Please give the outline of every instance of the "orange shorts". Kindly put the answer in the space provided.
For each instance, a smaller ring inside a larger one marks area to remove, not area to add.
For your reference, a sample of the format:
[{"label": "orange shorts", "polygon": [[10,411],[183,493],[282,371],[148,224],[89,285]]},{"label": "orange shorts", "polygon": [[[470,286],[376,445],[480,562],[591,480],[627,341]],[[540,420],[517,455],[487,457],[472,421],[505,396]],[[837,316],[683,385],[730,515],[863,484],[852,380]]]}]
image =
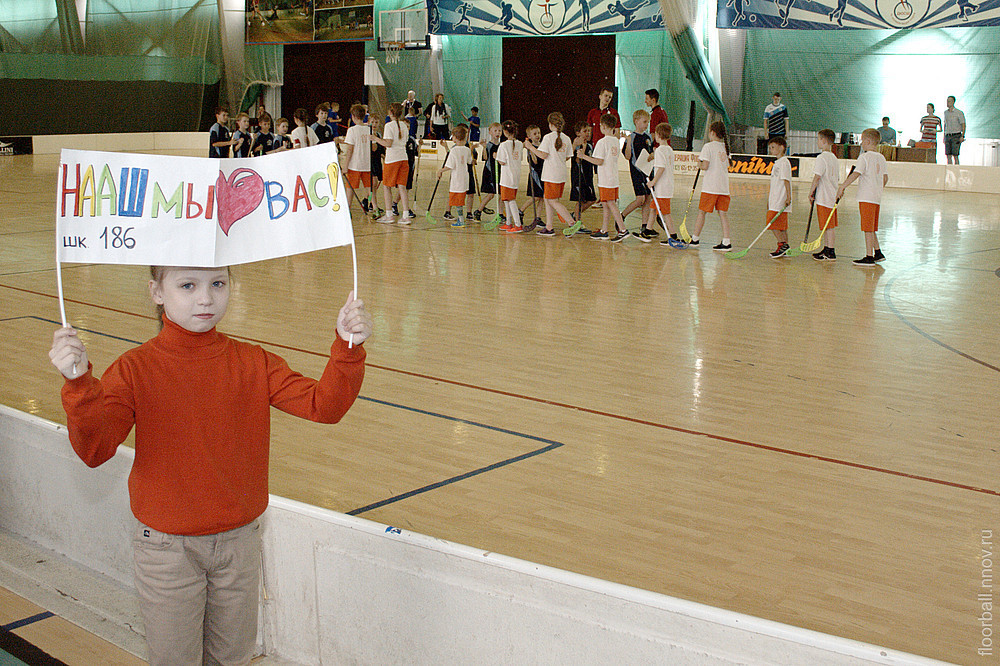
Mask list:
[{"label": "orange shorts", "polygon": [[[838,226],[837,212],[832,208],[827,207],[816,204],[816,210],[818,217],[818,223],[821,230],[825,224],[827,229],[832,229]],[[829,224],[826,223],[829,218]]]},{"label": "orange shorts", "polygon": [[880,205],[868,202],[859,202],[859,206],[861,219],[861,230],[864,232],[876,232],[878,228]]},{"label": "orange shorts", "polygon": [[466,192],[449,192],[448,206],[456,206],[460,207],[465,205],[466,196]]},{"label": "orange shorts", "polygon": [[708,213],[718,210],[723,212],[728,211],[730,203],[730,196],[726,195],[702,193],[700,196],[699,210]]},{"label": "orange shorts", "polygon": [[500,185],[500,197],[501,201],[509,201],[516,200],[517,190],[516,188],[511,188]]},{"label": "orange shorts", "polygon": [[788,226],[788,216],[787,212],[783,212],[778,216],[778,211],[766,210],[765,222],[769,224],[769,229],[778,231],[787,230]]},{"label": "orange shorts", "polygon": [[365,187],[371,187],[371,175],[370,171],[362,171],[347,170],[347,181],[352,189],[356,189],[359,187],[359,183],[363,183]]},{"label": "orange shorts", "polygon": [[558,199],[562,197],[565,183],[556,183],[545,181],[543,181],[544,189],[543,199]]},{"label": "orange shorts", "polygon": [[667,215],[671,213],[671,198],[660,198],[656,197],[656,204],[658,207],[659,214]]},{"label": "orange shorts", "polygon": [[618,198],[619,187],[611,188],[599,187],[599,199],[601,202],[612,201],[616,201]]},{"label": "orange shorts", "polygon": [[409,166],[407,160],[384,164],[382,184],[389,187],[406,186],[409,172]]}]

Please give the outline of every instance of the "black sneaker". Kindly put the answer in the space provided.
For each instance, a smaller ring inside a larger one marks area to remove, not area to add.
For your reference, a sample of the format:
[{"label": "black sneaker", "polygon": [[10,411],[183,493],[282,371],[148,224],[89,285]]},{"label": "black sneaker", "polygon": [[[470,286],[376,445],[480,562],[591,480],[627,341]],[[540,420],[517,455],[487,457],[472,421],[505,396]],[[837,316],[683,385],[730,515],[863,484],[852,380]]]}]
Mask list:
[{"label": "black sneaker", "polygon": [[554,237],[556,232],[552,229],[548,229],[543,227],[537,231],[537,235],[547,237]]},{"label": "black sneaker", "polygon": [[398,208],[396,203],[392,203],[392,211],[394,216],[398,216],[399,215]]},{"label": "black sneaker", "polygon": [[713,247],[712,249],[716,251],[723,252],[729,252],[732,248],[731,244],[725,244],[720,242],[720,243]]},{"label": "black sneaker", "polygon": [[446,211],[443,215],[442,217],[447,220],[454,220],[455,216],[450,212],[452,211]]},{"label": "black sneaker", "polygon": [[593,240],[609,240],[609,233],[602,231],[598,230],[590,233],[590,238]]},{"label": "black sneaker", "polygon": [[885,261],[886,259],[885,255],[881,251],[877,249],[874,253],[874,259],[876,263],[880,263]]},{"label": "black sneaker", "polygon": [[627,229],[618,231],[616,236],[610,239],[612,243],[619,243],[621,242],[630,235]]},{"label": "black sneaker", "polygon": [[481,211],[477,210],[473,214],[474,219],[477,221],[481,221]]},{"label": "black sneaker", "polygon": [[775,258],[779,258],[785,256],[785,255],[789,249],[788,243],[782,242],[777,246],[776,250],[770,253],[770,257]]},{"label": "black sneaker", "polygon": [[856,260],[855,259],[852,263],[857,266],[868,268],[872,268],[876,266],[876,259],[872,256],[867,256]]},{"label": "black sneaker", "polygon": [[587,234],[587,235],[591,234],[593,230],[591,230],[581,225],[581,226],[577,232],[577,234]]},{"label": "black sneaker", "polygon": [[536,218],[536,220],[532,222],[529,224],[525,225],[524,229],[526,232],[530,232],[534,230],[539,226],[538,223],[539,222]]},{"label": "black sneaker", "polygon": [[369,209],[369,203],[367,198],[363,198],[365,199],[361,199],[361,204],[363,211],[363,212],[368,213]]},{"label": "black sneaker", "polygon": [[836,261],[837,257],[834,248],[830,247],[824,248],[825,258],[828,261]]},{"label": "black sneaker", "polygon": [[653,237],[647,236],[645,227],[640,229],[641,230],[631,232],[631,235],[641,240],[642,242],[647,243],[651,241]]},{"label": "black sneaker", "polygon": [[[645,228],[645,232],[649,235],[650,238],[655,238],[659,236],[659,232],[654,228]],[[658,225],[663,223],[658,221]]]},{"label": "black sneaker", "polygon": [[471,212],[466,213],[465,218],[469,221],[473,221],[474,219],[478,219],[478,217],[474,217],[473,212],[469,211]]},{"label": "black sneaker", "polygon": [[828,259],[827,252],[830,248],[825,248],[817,252],[812,254],[813,259],[819,261],[824,261]]},{"label": "black sneaker", "polygon": [[687,244],[690,246],[699,246],[700,244],[700,240],[697,240],[693,239]]},{"label": "black sneaker", "polygon": [[488,215],[492,215],[496,212],[494,210],[487,207],[485,207],[482,212]]}]

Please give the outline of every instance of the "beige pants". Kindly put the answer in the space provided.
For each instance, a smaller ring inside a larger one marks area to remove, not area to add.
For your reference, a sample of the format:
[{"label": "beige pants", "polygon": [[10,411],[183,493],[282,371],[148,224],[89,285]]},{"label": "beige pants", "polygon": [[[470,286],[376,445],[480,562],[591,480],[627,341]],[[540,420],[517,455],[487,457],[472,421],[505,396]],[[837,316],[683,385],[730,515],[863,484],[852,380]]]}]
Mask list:
[{"label": "beige pants", "polygon": [[135,581],[139,596],[151,665],[247,664],[253,656],[257,629],[260,558],[260,528],[257,520],[234,530],[207,536],[182,536],[166,534],[140,524],[134,539]]}]

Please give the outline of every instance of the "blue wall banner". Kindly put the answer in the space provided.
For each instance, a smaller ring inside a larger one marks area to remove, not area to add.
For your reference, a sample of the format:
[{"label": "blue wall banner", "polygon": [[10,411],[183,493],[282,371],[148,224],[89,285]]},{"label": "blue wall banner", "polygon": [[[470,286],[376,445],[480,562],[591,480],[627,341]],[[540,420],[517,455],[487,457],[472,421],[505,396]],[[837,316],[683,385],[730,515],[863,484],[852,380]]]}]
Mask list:
[{"label": "blue wall banner", "polygon": [[718,0],[717,28],[753,28],[818,29],[898,29],[993,26],[1000,25],[1000,0],[983,0],[978,3],[968,0],[828,0],[824,3],[807,0]]},{"label": "blue wall banner", "polygon": [[544,36],[619,32],[637,30],[664,29],[658,0],[478,0],[474,2],[462,0],[427,0],[429,33],[441,35],[471,35]]}]

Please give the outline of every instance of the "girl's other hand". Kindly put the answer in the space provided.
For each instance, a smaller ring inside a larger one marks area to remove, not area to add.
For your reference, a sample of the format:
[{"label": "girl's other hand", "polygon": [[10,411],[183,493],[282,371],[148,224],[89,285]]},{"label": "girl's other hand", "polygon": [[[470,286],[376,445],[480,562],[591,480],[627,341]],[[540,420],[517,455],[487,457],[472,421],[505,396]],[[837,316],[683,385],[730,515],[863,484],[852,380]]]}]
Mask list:
[{"label": "girl's other hand", "polygon": [[347,301],[338,314],[337,325],[337,332],[344,341],[350,341],[353,334],[353,343],[359,345],[372,335],[372,320],[364,305],[363,301],[354,298],[353,290],[348,296]]},{"label": "girl's other hand", "polygon": [[88,360],[86,348],[73,328],[69,327],[59,328],[54,334],[52,347],[49,352],[49,356],[52,363],[67,379],[74,379],[85,373],[88,367]]}]

